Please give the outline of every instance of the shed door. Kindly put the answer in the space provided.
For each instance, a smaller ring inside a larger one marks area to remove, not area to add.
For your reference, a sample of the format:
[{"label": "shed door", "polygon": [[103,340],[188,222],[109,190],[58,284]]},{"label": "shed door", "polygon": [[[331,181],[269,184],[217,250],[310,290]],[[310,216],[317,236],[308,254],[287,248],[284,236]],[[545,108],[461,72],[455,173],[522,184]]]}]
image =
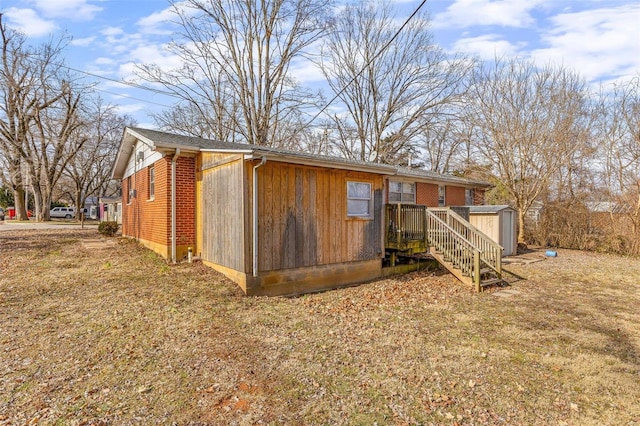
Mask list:
[{"label": "shed door", "polygon": [[504,210],[502,217],[502,240],[500,243],[504,249],[503,255],[507,256],[516,254],[516,241],[515,212],[510,210]]}]

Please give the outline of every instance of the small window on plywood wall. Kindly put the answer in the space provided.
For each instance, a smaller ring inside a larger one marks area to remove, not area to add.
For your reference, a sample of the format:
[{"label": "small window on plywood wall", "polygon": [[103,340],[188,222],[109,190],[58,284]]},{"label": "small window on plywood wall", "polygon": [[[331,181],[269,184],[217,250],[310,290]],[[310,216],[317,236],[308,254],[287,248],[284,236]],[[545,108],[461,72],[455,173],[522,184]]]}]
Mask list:
[{"label": "small window on plywood wall", "polygon": [[347,181],[347,216],[352,217],[372,217],[372,208],[371,183],[363,182]]}]

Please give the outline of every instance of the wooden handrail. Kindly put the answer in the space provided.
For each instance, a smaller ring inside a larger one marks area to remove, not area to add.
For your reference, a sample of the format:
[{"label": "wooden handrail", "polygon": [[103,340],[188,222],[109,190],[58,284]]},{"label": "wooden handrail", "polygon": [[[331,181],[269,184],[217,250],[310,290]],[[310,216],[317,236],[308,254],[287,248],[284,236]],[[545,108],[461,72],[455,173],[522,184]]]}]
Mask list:
[{"label": "wooden handrail", "polygon": [[481,260],[489,267],[501,276],[501,260],[503,251],[503,247],[494,241],[489,237],[459,215],[454,211],[449,208],[430,208],[429,210],[456,230],[481,250]]},{"label": "wooden handrail", "polygon": [[471,278],[477,289],[481,286],[481,268],[485,265],[501,276],[501,263],[502,247],[480,231],[459,215],[447,208],[428,208],[423,205],[395,204],[385,205],[386,246],[393,247],[407,247],[408,243],[420,242],[424,247],[432,247],[464,275]]},{"label": "wooden handrail", "polygon": [[481,256],[481,249],[472,243],[435,214],[428,209],[426,211],[428,228],[427,232],[429,245],[433,246],[434,248],[457,267],[463,274],[472,278],[477,287],[479,285],[480,275],[480,265],[475,263],[475,258]]}]

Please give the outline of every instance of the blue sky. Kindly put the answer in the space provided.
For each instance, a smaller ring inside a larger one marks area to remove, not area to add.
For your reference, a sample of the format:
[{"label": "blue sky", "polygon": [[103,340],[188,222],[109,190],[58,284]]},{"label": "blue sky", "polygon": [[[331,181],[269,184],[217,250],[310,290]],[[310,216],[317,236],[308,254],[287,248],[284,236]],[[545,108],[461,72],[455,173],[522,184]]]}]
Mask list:
[{"label": "blue sky", "polygon": [[[640,72],[640,0],[428,0],[426,6],[432,17],[434,40],[449,52],[458,52],[489,60],[497,56],[522,56],[543,63],[553,62],[575,69],[590,82],[596,84],[631,78]],[[34,44],[46,41],[53,34],[65,32],[73,38],[65,55],[69,65],[80,70],[114,79],[134,80],[132,72],[136,63],[156,63],[167,68],[178,65],[176,59],[163,52],[162,46],[168,42],[175,28],[168,21],[172,18],[166,0],[0,0],[0,11],[6,24],[24,32]],[[170,104],[171,100],[156,94],[129,88],[111,81],[101,80],[99,87],[102,96],[111,103],[117,104],[122,112],[131,114],[141,126],[152,127],[150,113]],[[300,64],[295,71],[303,84],[314,85],[321,81],[321,75],[305,64]],[[397,7],[408,15],[421,2],[409,0],[396,0]]]}]

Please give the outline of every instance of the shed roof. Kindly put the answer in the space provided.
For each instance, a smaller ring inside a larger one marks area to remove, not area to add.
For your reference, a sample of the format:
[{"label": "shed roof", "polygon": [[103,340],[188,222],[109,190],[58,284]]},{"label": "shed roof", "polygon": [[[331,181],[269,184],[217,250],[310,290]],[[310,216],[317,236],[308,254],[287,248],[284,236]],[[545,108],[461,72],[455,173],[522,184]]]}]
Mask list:
[{"label": "shed roof", "polygon": [[478,206],[469,206],[469,213],[472,214],[477,213],[475,214],[480,214],[484,213],[489,214],[496,214],[502,211],[507,209],[512,210],[516,210],[507,205],[480,205]]},{"label": "shed roof", "polygon": [[122,178],[125,171],[128,159],[137,140],[148,145],[154,150],[162,152],[172,152],[178,148],[184,153],[211,152],[235,152],[260,157],[264,156],[272,160],[352,170],[358,170],[381,174],[413,178],[417,180],[444,182],[473,187],[483,186],[488,187],[490,183],[449,175],[445,175],[425,170],[375,163],[298,151],[294,151],[271,147],[211,140],[203,138],[176,134],[166,132],[135,127],[127,127],[125,131],[114,165],[112,178]]}]

